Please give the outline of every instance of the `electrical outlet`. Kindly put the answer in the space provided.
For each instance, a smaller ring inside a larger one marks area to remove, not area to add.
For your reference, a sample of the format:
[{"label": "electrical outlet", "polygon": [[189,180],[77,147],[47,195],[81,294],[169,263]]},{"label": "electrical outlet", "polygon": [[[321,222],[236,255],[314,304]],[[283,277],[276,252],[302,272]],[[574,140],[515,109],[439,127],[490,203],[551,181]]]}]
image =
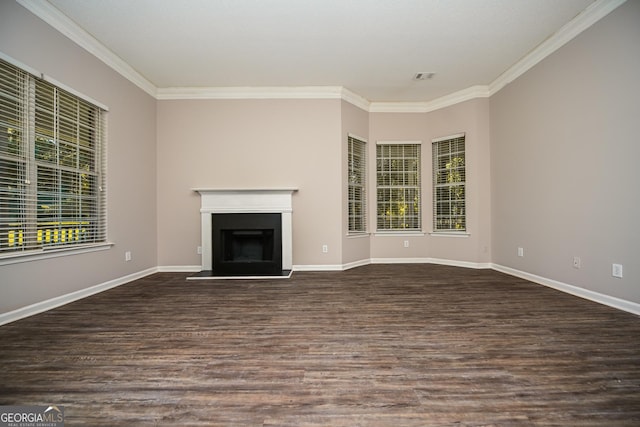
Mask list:
[{"label": "electrical outlet", "polygon": [[201,246],[197,246],[197,254],[201,255],[202,253],[202,248]]},{"label": "electrical outlet", "polygon": [[125,261],[128,262],[132,260],[132,255],[131,251],[126,251],[125,254]]},{"label": "electrical outlet", "polygon": [[573,258],[573,267],[576,269],[580,269],[581,267],[581,258],[576,256],[576,257]]},{"label": "electrical outlet", "polygon": [[328,245],[323,245],[322,248],[322,252],[324,253],[328,253]]},{"label": "electrical outlet", "polygon": [[524,249],[522,247],[518,247],[517,252],[518,257],[523,257],[524,255]]},{"label": "electrical outlet", "polygon": [[403,244],[405,248],[408,248],[409,246],[409,242],[408,240],[404,240]]},{"label": "electrical outlet", "polygon": [[622,278],[623,276],[623,266],[620,264],[612,264],[612,276],[618,278]]}]

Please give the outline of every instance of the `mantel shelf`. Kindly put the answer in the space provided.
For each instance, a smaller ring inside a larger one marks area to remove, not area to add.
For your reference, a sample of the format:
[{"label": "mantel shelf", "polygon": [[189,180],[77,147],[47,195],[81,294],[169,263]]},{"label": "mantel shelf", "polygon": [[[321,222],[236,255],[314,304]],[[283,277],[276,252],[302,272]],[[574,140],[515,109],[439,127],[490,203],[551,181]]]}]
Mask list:
[{"label": "mantel shelf", "polygon": [[293,193],[298,191],[298,188],[292,188],[287,187],[285,188],[222,188],[194,188],[193,191],[201,193],[257,193],[280,192],[288,192]]}]

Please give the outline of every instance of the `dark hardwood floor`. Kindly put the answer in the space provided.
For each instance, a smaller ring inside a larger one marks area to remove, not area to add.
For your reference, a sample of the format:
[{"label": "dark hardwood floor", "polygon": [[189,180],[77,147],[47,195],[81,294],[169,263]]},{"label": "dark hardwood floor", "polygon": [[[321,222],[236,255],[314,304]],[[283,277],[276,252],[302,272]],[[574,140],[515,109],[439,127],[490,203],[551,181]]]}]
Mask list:
[{"label": "dark hardwood floor", "polygon": [[295,272],[290,280],[186,281],[186,274],[156,274],[51,311],[0,327],[0,405],[64,405],[66,425],[296,426],[636,426],[640,425],[640,317],[493,271],[433,265],[372,265],[343,272]]}]

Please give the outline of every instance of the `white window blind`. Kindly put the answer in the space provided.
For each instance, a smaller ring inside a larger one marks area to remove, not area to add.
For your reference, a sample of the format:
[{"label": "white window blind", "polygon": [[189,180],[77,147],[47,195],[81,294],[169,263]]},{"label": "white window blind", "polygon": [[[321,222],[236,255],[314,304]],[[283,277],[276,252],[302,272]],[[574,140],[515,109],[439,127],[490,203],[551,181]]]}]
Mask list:
[{"label": "white window blind", "polygon": [[36,77],[5,61],[0,60],[0,257],[31,253],[37,251],[106,242],[105,112],[100,108],[40,78]]},{"label": "white window blind", "polygon": [[399,143],[379,143],[376,148],[377,198],[377,231],[421,231],[421,188],[420,165],[421,145],[413,143],[409,144]]},{"label": "white window blind", "polygon": [[350,136],[348,138],[348,229],[349,233],[361,233],[366,232],[366,143],[354,137]]},{"label": "white window blind", "polygon": [[435,140],[432,144],[433,164],[433,204],[434,232],[466,231],[466,205],[465,199],[466,195],[465,144],[465,134],[461,134]]}]

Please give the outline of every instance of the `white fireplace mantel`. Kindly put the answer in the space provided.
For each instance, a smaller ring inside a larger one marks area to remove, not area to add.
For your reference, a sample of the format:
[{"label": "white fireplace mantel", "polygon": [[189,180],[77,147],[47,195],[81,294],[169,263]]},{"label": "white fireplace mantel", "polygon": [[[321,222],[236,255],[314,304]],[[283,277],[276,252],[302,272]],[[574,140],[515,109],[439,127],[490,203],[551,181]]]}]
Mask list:
[{"label": "white fireplace mantel", "polygon": [[193,190],[201,194],[201,234],[202,256],[202,271],[208,271],[213,269],[212,262],[213,247],[212,238],[212,219],[211,214],[222,213],[280,213],[282,222],[282,270],[291,270],[293,265],[292,254],[292,195],[298,188],[235,189],[197,188]]}]

